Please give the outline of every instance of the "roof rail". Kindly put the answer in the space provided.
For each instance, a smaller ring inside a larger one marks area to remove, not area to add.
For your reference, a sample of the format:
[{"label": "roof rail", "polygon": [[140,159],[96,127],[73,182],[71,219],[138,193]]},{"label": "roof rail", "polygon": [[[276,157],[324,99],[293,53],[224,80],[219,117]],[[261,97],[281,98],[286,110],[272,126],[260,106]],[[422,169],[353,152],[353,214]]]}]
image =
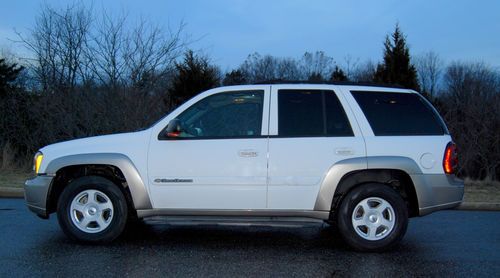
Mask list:
[{"label": "roof rail", "polygon": [[385,84],[381,83],[363,82],[340,81],[319,81],[297,80],[282,80],[276,79],[278,80],[272,80],[260,81],[251,83],[255,85],[272,84],[322,84],[335,85],[358,86],[362,86],[381,87],[394,88],[403,89],[406,87],[396,84]]}]

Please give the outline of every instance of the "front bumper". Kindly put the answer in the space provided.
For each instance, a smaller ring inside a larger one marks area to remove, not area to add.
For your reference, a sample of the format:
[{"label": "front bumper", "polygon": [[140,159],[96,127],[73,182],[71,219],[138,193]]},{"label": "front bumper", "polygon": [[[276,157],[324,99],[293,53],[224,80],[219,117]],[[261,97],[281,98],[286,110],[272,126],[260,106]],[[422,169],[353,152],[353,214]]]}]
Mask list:
[{"label": "front bumper", "polygon": [[47,205],[47,199],[48,193],[54,176],[38,175],[33,178],[26,181],[24,187],[25,200],[28,207],[31,211],[35,213],[39,216],[43,218],[48,218]]},{"label": "front bumper", "polygon": [[459,205],[463,201],[464,189],[464,184],[462,180],[453,175],[439,174],[419,174],[417,175],[411,175],[417,195],[419,206],[419,215],[421,216],[440,210],[453,208]]}]

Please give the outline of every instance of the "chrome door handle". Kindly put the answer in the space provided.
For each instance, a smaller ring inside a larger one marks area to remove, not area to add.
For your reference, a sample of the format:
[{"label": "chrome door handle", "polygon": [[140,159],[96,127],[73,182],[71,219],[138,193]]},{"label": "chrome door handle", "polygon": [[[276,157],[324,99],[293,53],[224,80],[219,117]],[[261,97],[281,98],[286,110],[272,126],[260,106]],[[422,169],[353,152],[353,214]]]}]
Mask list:
[{"label": "chrome door handle", "polygon": [[239,150],[238,152],[238,156],[243,157],[247,157],[245,158],[252,157],[257,157],[258,155],[258,151],[256,150],[250,149],[246,149],[244,150]]},{"label": "chrome door handle", "polygon": [[353,155],[354,153],[354,151],[350,148],[339,148],[335,149],[335,154],[338,155]]}]

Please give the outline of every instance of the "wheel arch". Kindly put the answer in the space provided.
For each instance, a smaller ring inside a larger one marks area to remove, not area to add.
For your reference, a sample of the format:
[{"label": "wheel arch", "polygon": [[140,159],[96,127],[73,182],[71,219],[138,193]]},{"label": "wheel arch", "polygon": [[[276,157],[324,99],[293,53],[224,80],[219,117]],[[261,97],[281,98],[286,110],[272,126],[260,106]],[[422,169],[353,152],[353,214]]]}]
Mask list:
[{"label": "wheel arch", "polygon": [[407,204],[409,217],[418,216],[419,211],[418,204],[418,198],[411,177],[403,171],[398,169],[367,169],[349,173],[342,178],[338,186],[332,199],[331,209],[331,213],[335,213],[343,198],[350,191],[365,184],[377,183],[386,185],[396,190],[403,198]]},{"label": "wheel arch", "polygon": [[152,207],[147,189],[138,171],[130,159],[126,155],[115,153],[101,153],[97,154],[82,154],[66,156],[55,159],[50,162],[47,167],[46,173],[55,177],[49,189],[47,204],[48,213],[54,212],[57,205],[57,200],[62,191],[69,181],[75,178],[88,175],[94,175],[104,177],[110,179],[116,184],[121,185],[120,188],[124,193],[128,201],[135,210],[142,209],[151,209]]},{"label": "wheel arch", "polygon": [[361,186],[367,183],[381,183],[390,186],[398,191],[403,197],[407,203],[410,217],[414,216],[418,216],[419,212],[418,198],[414,184],[410,176],[412,174],[420,174],[422,173],[418,165],[411,158],[394,156],[380,156],[376,157],[369,157],[348,159],[338,162],[329,169],[321,185],[314,209],[326,211],[335,212],[343,197],[348,192],[357,186]]}]

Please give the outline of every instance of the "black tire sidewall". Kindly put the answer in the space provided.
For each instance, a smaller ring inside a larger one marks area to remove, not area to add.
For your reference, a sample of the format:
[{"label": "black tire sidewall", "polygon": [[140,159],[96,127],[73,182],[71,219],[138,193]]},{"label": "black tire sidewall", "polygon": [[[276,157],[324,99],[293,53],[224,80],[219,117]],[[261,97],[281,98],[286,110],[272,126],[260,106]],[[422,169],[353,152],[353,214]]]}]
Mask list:
[{"label": "black tire sidewall", "polygon": [[[125,197],[116,184],[105,178],[97,176],[86,176],[75,179],[68,184],[59,197],[57,207],[57,217],[60,225],[64,233],[71,239],[85,243],[107,243],[117,238],[123,231],[127,222],[128,210]],[[99,190],[108,196],[113,205],[113,218],[109,226],[103,231],[96,233],[87,233],[77,228],[72,222],[70,214],[71,201],[81,192],[89,189]]]},{"label": "black tire sidewall", "polygon": [[[400,194],[392,188],[383,184],[371,183],[358,186],[351,190],[343,199],[339,207],[337,218],[338,228],[343,238],[350,246],[359,251],[383,251],[391,248],[401,240],[406,232],[408,221],[408,210],[406,204]],[[352,214],[357,204],[363,200],[370,197],[378,197],[383,199],[390,203],[394,210],[396,222],[394,227],[388,236],[380,240],[372,241],[364,239],[356,233],[352,224]]]}]

